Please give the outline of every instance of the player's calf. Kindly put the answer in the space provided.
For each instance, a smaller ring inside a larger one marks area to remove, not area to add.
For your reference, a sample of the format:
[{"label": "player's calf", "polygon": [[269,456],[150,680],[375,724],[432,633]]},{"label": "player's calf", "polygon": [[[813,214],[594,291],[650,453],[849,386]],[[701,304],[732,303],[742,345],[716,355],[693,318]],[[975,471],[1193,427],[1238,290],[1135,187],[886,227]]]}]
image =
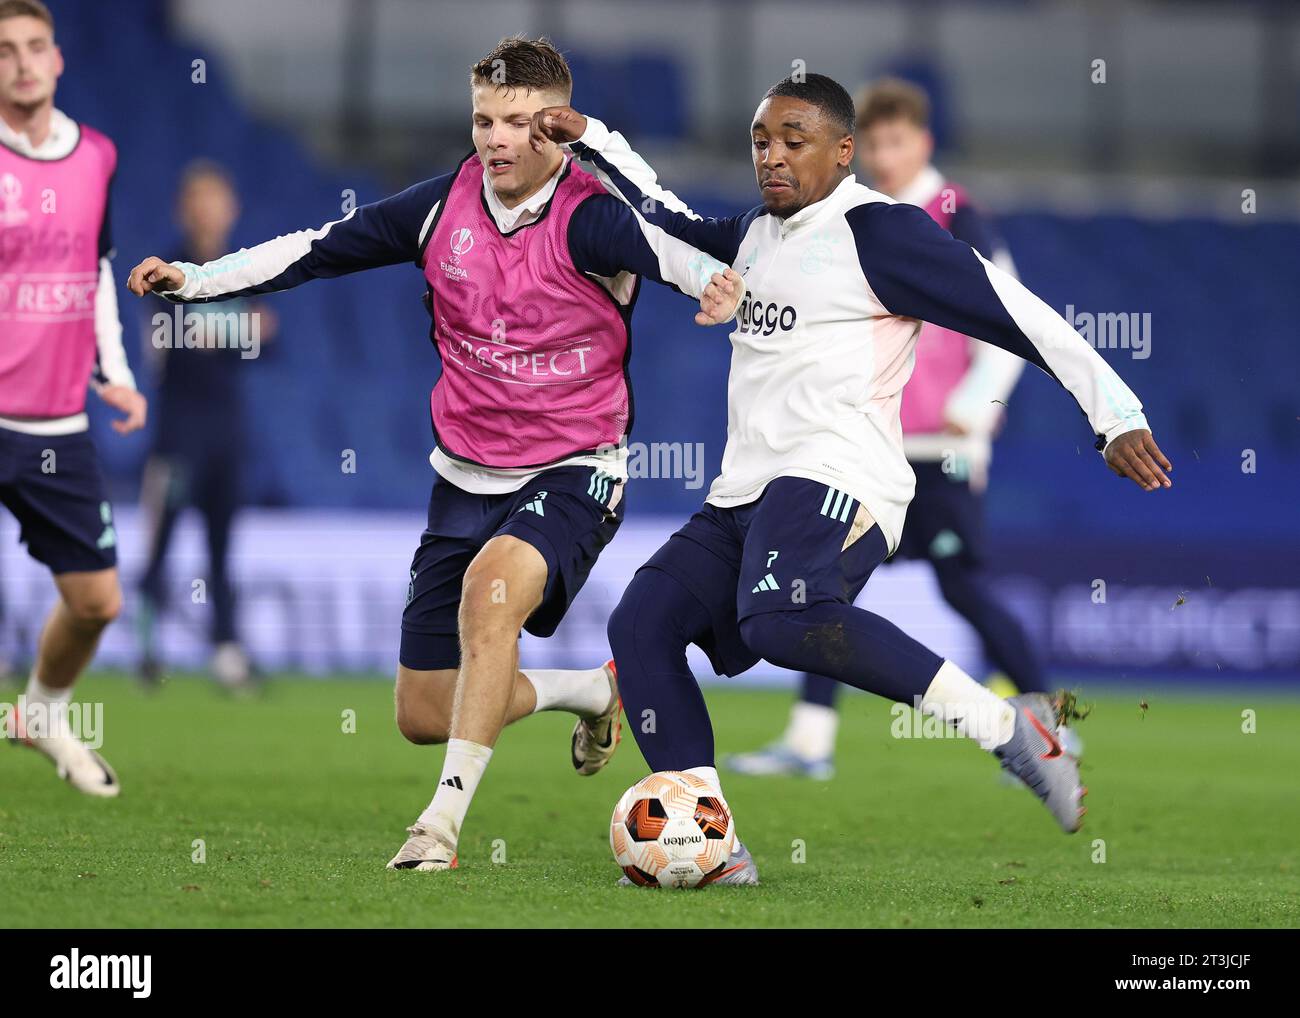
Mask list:
[{"label": "player's calf", "polygon": [[14,741],[37,750],[54,763],[58,776],[81,792],[98,797],[115,797],[121,788],[115,772],[94,749],[82,742],[68,721],[73,684],[94,655],[102,631],[121,612],[122,598],[116,569],[109,569],[55,574],[55,582],[60,594],[41,634],[35,666],[25,696],[27,716],[10,715],[8,736]]},{"label": "player's calf", "polygon": [[103,630],[121,613],[122,597],[116,569],[62,573],[54,577],[61,598],[51,611],[41,635],[34,672],[46,683],[55,688],[71,687],[93,656]]},{"label": "player's calf", "polygon": [[395,684],[395,719],[398,730],[407,741],[419,745],[444,744],[449,737],[452,705],[457,672],[455,668],[423,671],[411,669],[399,664]]},{"label": "player's calf", "polygon": [[389,864],[391,868],[434,870],[453,868],[460,830],[502,728],[508,722],[517,679],[518,638],[525,620],[540,602],[547,577],[546,563],[535,548],[513,537],[499,536],[488,541],[464,573],[458,619],[461,663],[455,681],[454,705],[447,733],[447,749],[436,793],[411,829],[407,843]]}]

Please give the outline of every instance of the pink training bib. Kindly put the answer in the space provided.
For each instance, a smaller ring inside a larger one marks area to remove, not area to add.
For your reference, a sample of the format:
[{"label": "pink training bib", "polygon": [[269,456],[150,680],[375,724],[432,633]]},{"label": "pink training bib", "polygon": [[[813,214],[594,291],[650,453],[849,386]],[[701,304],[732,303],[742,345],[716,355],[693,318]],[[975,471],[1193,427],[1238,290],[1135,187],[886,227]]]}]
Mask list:
[{"label": "pink training bib", "polygon": [[482,163],[475,154],[464,161],[455,176],[425,250],[423,269],[432,293],[433,334],[444,370],[431,395],[431,415],[440,447],[452,456],[478,464],[502,468],[538,466],[624,440],[630,425],[630,390],[626,372],[629,345],[628,322],[608,291],[573,267],[566,236],[574,210],[591,196],[606,193],[595,179],[568,161],[553,197],[539,219],[503,236],[484,203]]},{"label": "pink training bib", "polygon": [[[901,423],[904,434],[929,434],[943,432],[945,425],[944,408],[949,395],[966,374],[971,362],[970,339],[962,334],[924,322],[917,339],[914,370],[904,390],[901,408]],[[925,206],[925,210],[943,229],[950,229],[956,210],[967,201],[966,193],[954,185],[946,184],[937,196]]]},{"label": "pink training bib", "polygon": [[78,143],[68,157],[52,160],[32,159],[0,144],[0,415],[20,417],[62,417],[82,412],[96,356],[95,301],[99,271],[99,244],[107,204],[108,188],[117,160],[114,144],[105,136],[83,125]]}]

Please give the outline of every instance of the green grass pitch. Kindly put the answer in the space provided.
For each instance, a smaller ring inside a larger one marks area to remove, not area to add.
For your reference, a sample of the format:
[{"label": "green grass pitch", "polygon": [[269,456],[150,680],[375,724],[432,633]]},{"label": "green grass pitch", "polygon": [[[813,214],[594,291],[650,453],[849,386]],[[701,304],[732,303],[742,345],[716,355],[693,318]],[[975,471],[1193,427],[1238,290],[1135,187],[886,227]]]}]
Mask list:
[{"label": "green grass pitch", "polygon": [[[233,700],[195,679],[175,679],[151,695],[120,677],[91,677],[80,694],[105,703],[105,754],[121,775],[124,793],[118,801],[88,801],[54,778],[50,764],[30,750],[0,746],[0,927],[198,926],[659,927],[691,926],[962,927],[1293,927],[1300,924],[1300,700],[1268,693],[1148,694],[1145,716],[1135,695],[1103,695],[1083,725],[1089,816],[1081,834],[1065,837],[1028,791],[1000,785],[995,762],[961,739],[891,739],[889,704],[871,696],[846,697],[835,781],[723,778],[740,832],[759,863],[762,887],[671,892],[619,887],[608,843],[608,820],[615,800],[647,771],[629,734],[608,770],[590,779],[575,776],[568,761],[569,717],[552,713],[528,719],[505,732],[469,816],[456,873],[389,873],[383,868],[434,788],[442,750],[405,744],[393,727],[390,684],[372,680],[276,680],[258,700]],[[714,689],[709,694],[720,752],[755,747],[781,729],[790,700],[783,692]],[[1255,710],[1256,734],[1242,733],[1245,709]],[[344,711],[355,711],[356,733],[344,734]],[[206,862],[194,862],[196,838],[205,842]]]}]

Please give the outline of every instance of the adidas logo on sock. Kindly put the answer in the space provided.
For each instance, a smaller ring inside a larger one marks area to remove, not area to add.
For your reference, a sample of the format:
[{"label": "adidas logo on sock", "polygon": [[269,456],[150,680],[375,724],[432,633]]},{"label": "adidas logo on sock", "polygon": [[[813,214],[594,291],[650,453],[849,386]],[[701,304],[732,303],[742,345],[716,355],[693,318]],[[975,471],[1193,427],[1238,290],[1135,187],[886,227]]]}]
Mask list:
[{"label": "adidas logo on sock", "polygon": [[780,589],[780,585],[773,575],[769,572],[757,585],[753,587],[751,593],[755,593]]},{"label": "adidas logo on sock", "polygon": [[463,790],[463,785],[459,776],[453,776],[440,783],[443,784],[442,785],[455,788],[459,790]]}]

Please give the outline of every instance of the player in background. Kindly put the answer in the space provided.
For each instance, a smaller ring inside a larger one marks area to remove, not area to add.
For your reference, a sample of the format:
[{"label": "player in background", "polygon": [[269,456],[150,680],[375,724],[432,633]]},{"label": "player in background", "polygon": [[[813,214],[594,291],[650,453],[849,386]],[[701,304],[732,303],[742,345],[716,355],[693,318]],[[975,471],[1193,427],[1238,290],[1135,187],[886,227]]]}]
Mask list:
[{"label": "player in background", "polygon": [[[1040,661],[1020,623],[991,590],[983,571],[983,504],[994,435],[1025,362],[1002,349],[927,322],[917,337],[914,370],[902,394],[901,415],[904,452],[917,480],[896,556],[929,562],[944,600],[976,630],[987,660],[1001,670],[988,684],[1003,697],[1022,692],[1048,692]],[[908,82],[888,77],[864,89],[856,101],[856,153],[859,165],[880,193],[924,209],[937,223],[1007,273],[1015,274],[1010,256],[988,220],[970,202],[964,189],[946,178],[931,162],[934,143],[929,127],[929,101],[924,91]],[[781,739],[761,749],[724,758],[726,767],[747,775],[794,774],[827,780],[834,774],[833,755],[838,719],[835,703],[840,684],[827,676],[805,673],[800,679],[800,694]],[[1078,756],[1080,743],[1073,728],[1061,726],[1061,743]]]},{"label": "player in background", "polygon": [[6,718],[6,735],[41,752],[55,764],[57,773],[81,792],[106,798],[121,791],[116,775],[99,754],[79,740],[69,710],[73,686],[94,655],[103,629],[119,614],[122,599],[116,564],[116,533],[97,454],[89,434],[85,403],[88,383],[109,406],[127,415],[112,424],[120,435],[142,427],[148,407],[136,387],[124,353],[110,261],[109,193],[118,155],[112,141],[92,128],[76,123],[53,105],[56,88],[64,67],[49,10],[38,0],[0,0],[0,331],[0,500],[18,520],[30,555],[50,568],[59,597],[45,624],[21,707]]},{"label": "player in background", "polygon": [[612,665],[577,671],[518,669],[520,630],[550,636],[622,520],[632,408],[628,371],[631,314],[642,277],[668,284],[702,301],[695,320],[704,326],[733,318],[743,286],[733,272],[722,294],[726,266],[649,222],[613,196],[555,145],[531,146],[530,125],[536,110],[569,101],[573,82],[565,59],[548,41],[508,38],[474,66],[470,74],[473,151],[452,171],[316,229],[286,235],[200,266],[148,258],[133,270],[128,285],[137,296],[152,290],[173,301],[205,301],[279,291],[315,279],[398,263],[412,263],[422,271],[442,373],[431,394],[435,471],[426,528],[412,562],[396,686],[397,726],[410,742],[448,744],[436,793],[389,868],[428,870],[455,868],[460,828],[503,726],[540,710],[563,710],[577,715],[569,753],[580,774],[598,772],[618,745],[620,702]]},{"label": "player in background", "polygon": [[[208,562],[207,593],[211,607],[212,673],[223,687],[234,690],[248,688],[253,680],[249,660],[237,636],[234,596],[227,565],[233,523],[241,501],[242,465],[247,446],[243,381],[250,357],[259,355],[274,333],[274,315],[265,306],[234,299],[209,316],[196,309],[186,314],[205,319],[201,345],[159,344],[151,318],[145,329],[145,351],[160,376],[152,446],[142,482],[141,499],[150,527],[148,562],[141,579],[138,635],[141,646],[140,676],[146,683],[158,682],[162,669],[155,643],[155,620],[167,608],[165,562],[175,523],[186,506],[196,508],[204,518]],[[176,217],[185,239],[175,261],[204,263],[228,252],[230,235],[239,215],[239,203],[233,182],[222,166],[200,160],[185,169],[178,192]]]},{"label": "player in background", "polygon": [[[655,716],[654,730],[633,726],[638,745],[652,770],[690,770],[720,793],[709,712],[685,657],[692,642],[708,653],[718,674],[737,675],[763,658],[782,667],[823,674],[937,716],[988,751],[1038,795],[1065,832],[1078,830],[1083,814],[1077,761],[1059,746],[1056,704],[1040,692],[1003,699],[881,617],[853,605],[871,573],[897,546],[915,481],[903,451],[899,406],[921,322],[930,322],[1008,349],[1055,377],[1083,409],[1109,468],[1149,491],[1169,486],[1169,465],[1152,438],[1138,400],[1106,362],[1051,308],[917,208],[866,188],[852,176],[855,119],[853,101],[839,84],[820,74],[778,82],[764,95],[751,125],[752,159],[763,204],[735,218],[701,219],[658,183],[653,171],[616,133],[569,108],[538,111],[535,137],[565,143],[596,167],[603,182],[657,225],[740,269],[748,288],[732,337],[727,447],[705,505],[634,575],[608,625],[629,717]],[[750,858],[735,883],[758,881]]]}]

